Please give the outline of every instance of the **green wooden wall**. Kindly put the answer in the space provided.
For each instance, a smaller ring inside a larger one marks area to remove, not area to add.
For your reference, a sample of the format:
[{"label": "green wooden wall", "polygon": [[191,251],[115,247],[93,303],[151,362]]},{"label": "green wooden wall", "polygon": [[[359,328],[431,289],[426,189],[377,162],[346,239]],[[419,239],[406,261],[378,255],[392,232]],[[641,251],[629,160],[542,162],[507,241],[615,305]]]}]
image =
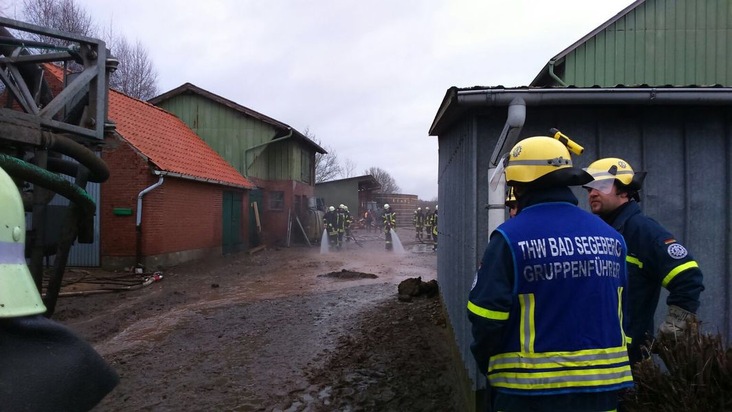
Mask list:
[{"label": "green wooden wall", "polygon": [[176,115],[184,122],[210,146],[242,174],[247,177],[254,177],[265,180],[290,180],[303,181],[301,177],[302,151],[311,156],[311,151],[298,142],[295,137],[268,144],[276,136],[281,136],[284,132],[267,123],[251,117],[241,112],[195,94],[180,94],[160,103],[160,107]]},{"label": "green wooden wall", "polygon": [[708,86],[719,84],[727,86],[732,85],[732,0],[646,0],[567,54],[563,62],[558,62],[555,72],[568,85],[587,87],[596,85],[610,87],[618,85],[683,86],[693,85]]}]

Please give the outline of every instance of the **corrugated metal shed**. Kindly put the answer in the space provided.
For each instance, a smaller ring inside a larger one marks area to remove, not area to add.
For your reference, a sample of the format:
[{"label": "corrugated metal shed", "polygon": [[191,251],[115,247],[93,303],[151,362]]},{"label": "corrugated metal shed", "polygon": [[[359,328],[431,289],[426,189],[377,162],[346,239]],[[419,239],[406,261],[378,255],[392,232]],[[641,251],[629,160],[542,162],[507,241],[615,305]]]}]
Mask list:
[{"label": "corrugated metal shed", "polygon": [[[438,278],[443,299],[468,378],[479,388],[484,379],[476,369],[469,348],[472,338],[466,312],[467,297],[479,262],[489,237],[488,229],[498,223],[489,221],[487,209],[490,159],[507,119],[508,106],[521,103],[527,110],[518,138],[547,134],[555,126],[585,146],[585,154],[574,159],[576,166],[584,167],[597,158],[612,156],[625,158],[637,170],[648,171],[641,205],[645,213],[659,221],[690,249],[705,274],[705,287],[699,314],[709,332],[721,332],[728,341],[732,338],[732,237],[732,116],[732,88],[662,89],[655,88],[527,89],[476,88],[449,89],[429,134],[439,138],[440,246],[438,250]],[[576,193],[583,208],[588,209],[585,191],[578,189]],[[663,295],[656,316],[658,323],[666,311]]]},{"label": "corrugated metal shed", "polygon": [[351,214],[355,215],[365,209],[361,203],[362,193],[368,193],[367,199],[371,200],[373,191],[380,189],[380,185],[371,174],[318,183],[315,186],[315,197],[324,199],[325,207],[332,205],[337,207],[340,204],[344,204],[348,207]]},{"label": "corrugated metal shed", "polygon": [[705,86],[718,85],[732,85],[732,2],[725,0],[641,0],[635,2],[608,21],[552,58],[533,81],[530,86],[560,86],[573,85],[579,87],[629,85],[675,86],[698,85]]}]

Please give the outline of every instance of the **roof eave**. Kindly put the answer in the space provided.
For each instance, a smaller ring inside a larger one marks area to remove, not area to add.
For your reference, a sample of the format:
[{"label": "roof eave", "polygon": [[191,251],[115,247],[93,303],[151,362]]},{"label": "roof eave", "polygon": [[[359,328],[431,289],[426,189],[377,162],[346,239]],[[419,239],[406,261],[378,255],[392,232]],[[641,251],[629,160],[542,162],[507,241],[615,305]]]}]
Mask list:
[{"label": "roof eave", "polygon": [[252,184],[247,185],[245,184],[238,184],[231,182],[224,181],[216,179],[205,178],[166,170],[158,168],[153,170],[153,174],[167,176],[172,177],[199,182],[207,183],[248,190],[256,189],[256,186]]},{"label": "roof eave", "polygon": [[500,88],[460,89],[450,88],[439,109],[430,131],[430,136],[438,136],[466,111],[475,108],[502,107],[511,105],[517,98],[523,100],[525,106],[576,105],[672,105],[685,104],[708,105],[728,105],[732,98],[732,87],[718,87],[680,87],[602,88],[560,88],[508,89]]}]

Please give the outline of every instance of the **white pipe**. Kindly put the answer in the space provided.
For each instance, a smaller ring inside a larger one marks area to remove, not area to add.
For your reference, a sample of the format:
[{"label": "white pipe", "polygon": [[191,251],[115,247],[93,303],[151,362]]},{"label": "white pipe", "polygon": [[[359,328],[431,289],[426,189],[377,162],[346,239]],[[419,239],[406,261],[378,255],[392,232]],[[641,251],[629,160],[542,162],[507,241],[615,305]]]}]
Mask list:
[{"label": "white pipe", "polygon": [[158,187],[163,184],[164,176],[158,172],[154,172],[155,174],[159,174],[159,180],[154,184],[146,188],[139,193],[137,197],[136,225],[137,227],[141,227],[142,211],[142,199],[144,195]]}]

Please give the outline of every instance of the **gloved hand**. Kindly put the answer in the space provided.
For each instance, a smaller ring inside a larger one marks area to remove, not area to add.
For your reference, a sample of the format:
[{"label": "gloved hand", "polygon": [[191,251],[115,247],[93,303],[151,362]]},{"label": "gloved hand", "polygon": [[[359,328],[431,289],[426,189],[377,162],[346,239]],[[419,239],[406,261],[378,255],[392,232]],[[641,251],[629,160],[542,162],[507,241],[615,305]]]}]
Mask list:
[{"label": "gloved hand", "polygon": [[659,333],[666,336],[677,337],[686,330],[689,322],[695,320],[696,317],[694,313],[685,310],[675,305],[670,305],[664,322],[659,327]]}]

